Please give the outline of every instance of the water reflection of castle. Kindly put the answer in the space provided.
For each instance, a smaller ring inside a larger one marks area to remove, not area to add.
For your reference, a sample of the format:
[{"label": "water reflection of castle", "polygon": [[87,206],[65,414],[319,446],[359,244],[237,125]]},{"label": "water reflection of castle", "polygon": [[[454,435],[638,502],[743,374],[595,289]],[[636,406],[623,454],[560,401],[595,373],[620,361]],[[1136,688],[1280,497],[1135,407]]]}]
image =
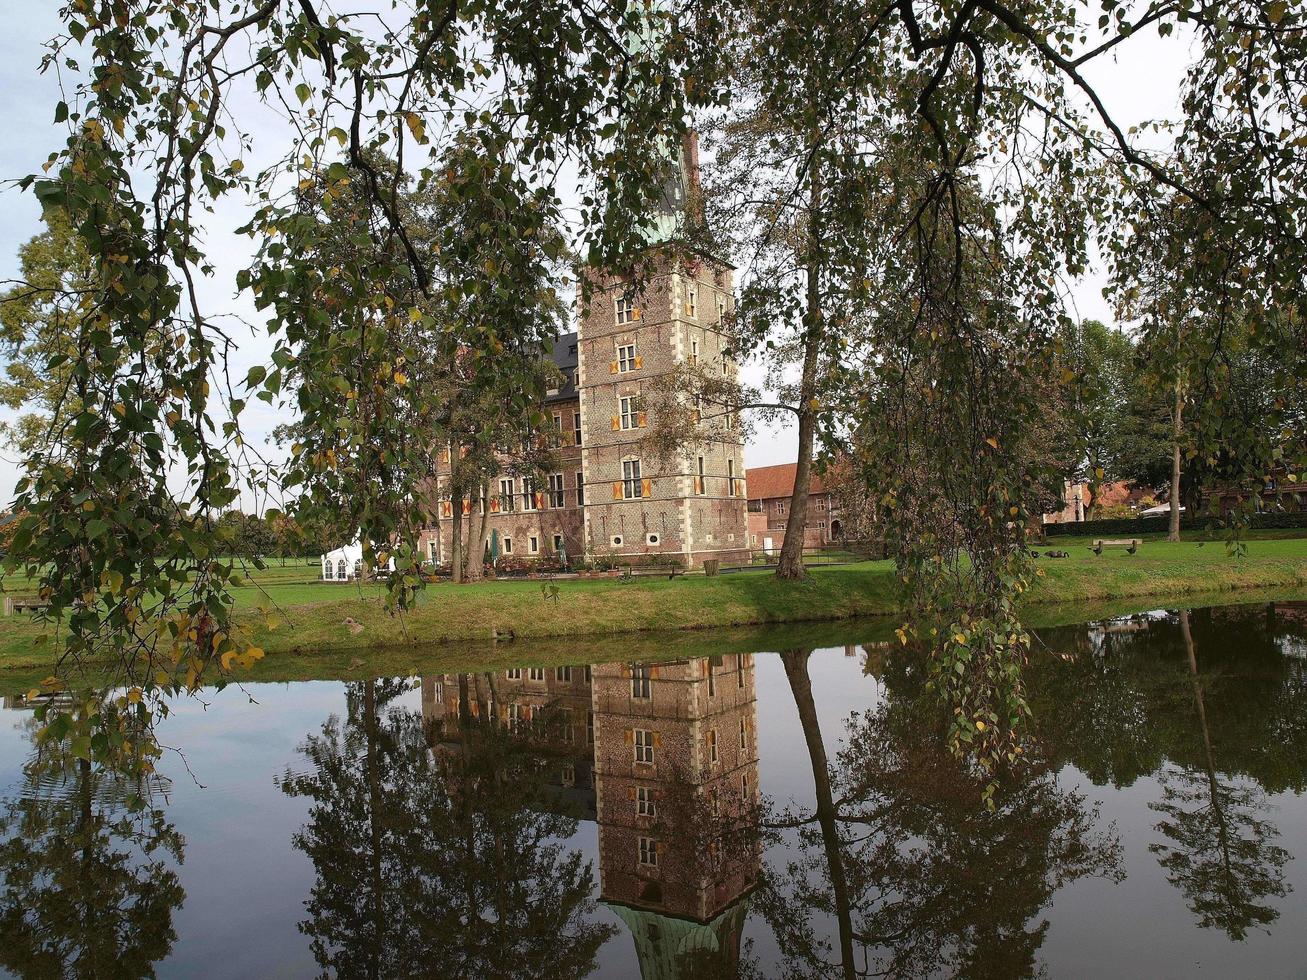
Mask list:
[{"label": "water reflection of castle", "polygon": [[608,664],[589,667],[525,668],[490,673],[431,675],[422,681],[422,709],[437,751],[455,749],[449,739],[461,721],[491,719],[529,741],[550,773],[551,787],[567,810],[597,823],[602,901],[630,928],[645,980],[689,976],[732,977],[736,973],[747,900],[758,874],[756,692],[751,654],[645,664]]}]

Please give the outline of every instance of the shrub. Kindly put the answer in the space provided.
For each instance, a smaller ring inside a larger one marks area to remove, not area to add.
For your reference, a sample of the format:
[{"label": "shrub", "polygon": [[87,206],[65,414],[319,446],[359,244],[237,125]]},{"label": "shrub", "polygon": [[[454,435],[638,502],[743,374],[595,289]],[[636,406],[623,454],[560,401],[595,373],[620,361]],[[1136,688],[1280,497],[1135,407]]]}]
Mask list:
[{"label": "shrub", "polygon": [[[1150,533],[1165,533],[1169,528],[1169,514],[1144,517],[1107,519],[1074,523],[1046,524],[1043,529],[1047,536],[1090,536],[1135,535]],[[1259,529],[1282,529],[1307,528],[1307,511],[1302,512],[1266,513],[1254,515],[1250,526]],[[1218,522],[1209,516],[1181,517],[1181,530],[1203,530],[1219,527]]]}]

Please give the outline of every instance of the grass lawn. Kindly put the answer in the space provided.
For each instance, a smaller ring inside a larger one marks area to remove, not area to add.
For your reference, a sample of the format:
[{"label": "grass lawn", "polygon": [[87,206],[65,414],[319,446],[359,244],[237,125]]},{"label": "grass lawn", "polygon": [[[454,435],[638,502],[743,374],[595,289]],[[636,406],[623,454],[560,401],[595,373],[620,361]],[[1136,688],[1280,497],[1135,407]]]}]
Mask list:
[{"label": "grass lawn", "polygon": [[[410,651],[436,643],[481,643],[498,635],[534,640],[555,638],[567,648],[580,637],[603,637],[618,633],[739,627],[840,620],[897,613],[898,609],[892,563],[866,562],[814,569],[804,583],[779,582],[770,571],[740,571],[718,576],[642,577],[628,583],[612,579],[559,580],[557,600],[543,593],[541,581],[494,581],[473,586],[435,585],[428,588],[415,609],[402,616],[390,616],[381,607],[379,586],[321,583],[306,564],[251,572],[256,583],[236,589],[237,612],[251,640],[271,654],[344,655],[350,661],[363,650]],[[1307,594],[1307,537],[1249,540],[1246,556],[1230,556],[1221,541],[1146,541],[1136,556],[1115,549],[1098,558],[1088,550],[1088,539],[1054,538],[1039,550],[1067,550],[1071,559],[1039,559],[1037,567],[1043,571],[1029,597],[1032,614],[1041,606],[1058,604],[1066,623],[1088,604],[1137,599],[1176,599],[1202,592],[1211,601],[1239,601],[1235,591],[1258,590],[1285,598]],[[27,615],[0,620],[0,669],[37,668],[50,663],[50,655],[34,641],[40,629]],[[258,608],[279,608],[281,625],[268,631]],[[364,628],[355,634],[344,623],[350,617]],[[624,657],[634,638],[622,639]]]}]

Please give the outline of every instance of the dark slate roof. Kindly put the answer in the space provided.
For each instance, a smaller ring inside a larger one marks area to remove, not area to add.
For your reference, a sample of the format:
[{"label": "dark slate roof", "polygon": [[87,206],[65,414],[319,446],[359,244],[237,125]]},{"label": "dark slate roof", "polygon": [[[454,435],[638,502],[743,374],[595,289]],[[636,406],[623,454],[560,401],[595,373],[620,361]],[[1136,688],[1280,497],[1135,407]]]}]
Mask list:
[{"label": "dark slate roof", "polygon": [[562,385],[557,391],[551,391],[546,398],[546,404],[576,399],[578,395],[575,385],[575,377],[578,364],[578,334],[573,332],[561,335],[555,340],[550,358],[565,376]]}]

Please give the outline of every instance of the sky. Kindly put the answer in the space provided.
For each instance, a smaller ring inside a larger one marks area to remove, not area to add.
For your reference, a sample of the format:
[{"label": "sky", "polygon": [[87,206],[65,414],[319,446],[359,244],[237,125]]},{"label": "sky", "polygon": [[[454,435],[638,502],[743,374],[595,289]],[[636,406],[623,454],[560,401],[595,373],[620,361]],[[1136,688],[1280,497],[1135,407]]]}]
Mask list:
[{"label": "sky", "polygon": [[[53,110],[60,97],[57,77],[39,70],[45,42],[59,30],[58,3],[44,0],[8,11],[0,41],[0,133],[0,229],[0,281],[12,279],[18,274],[17,248],[41,229],[39,208],[32,194],[20,192],[11,182],[38,170],[51,151],[64,143],[64,128],[53,123]],[[1122,46],[1118,58],[1095,65],[1086,75],[1122,126],[1175,115],[1187,48],[1177,37],[1163,41],[1151,32],[1143,32]],[[250,366],[265,363],[272,343],[250,324],[258,322],[248,301],[235,295],[233,274],[249,260],[251,242],[232,233],[244,219],[242,208],[232,201],[207,219],[206,248],[218,267],[216,276],[201,283],[202,298],[209,309],[227,311],[235,316],[226,323],[235,343],[232,359],[232,377],[243,377]],[[755,425],[745,452],[746,467],[754,467],[794,461],[797,436],[792,424],[778,423],[773,426]],[[1093,269],[1071,289],[1075,314],[1112,323],[1112,312],[1101,296],[1105,280],[1100,269]],[[256,446],[283,418],[261,402],[252,400],[241,418],[247,441]],[[19,473],[15,454],[0,447],[0,507],[9,501]],[[274,136],[277,120],[253,104],[247,116],[256,138]],[[752,361],[741,368],[744,382],[761,386],[764,367]],[[0,408],[0,420],[12,417],[12,411]]]}]

